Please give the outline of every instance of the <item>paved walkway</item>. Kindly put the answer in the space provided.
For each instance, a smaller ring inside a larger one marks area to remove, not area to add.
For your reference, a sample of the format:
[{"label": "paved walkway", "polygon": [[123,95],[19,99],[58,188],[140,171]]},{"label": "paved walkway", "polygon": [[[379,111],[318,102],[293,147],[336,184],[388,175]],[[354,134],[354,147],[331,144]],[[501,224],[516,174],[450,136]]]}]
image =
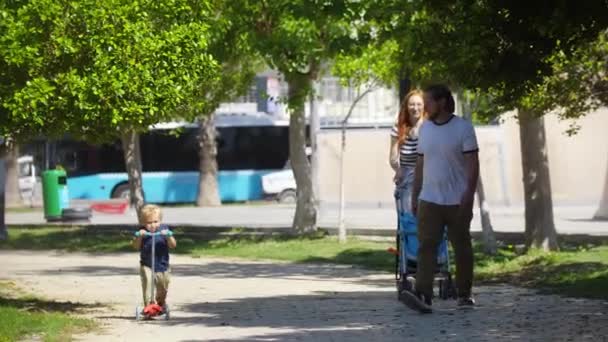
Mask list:
[{"label": "paved walkway", "polygon": [[[273,204],[258,204],[254,205],[228,205],[212,208],[201,208],[189,206],[164,208],[164,221],[177,226],[219,227],[286,228],[291,226],[295,208],[294,206]],[[591,220],[596,208],[591,206],[555,206],[554,211],[555,223],[559,234],[567,234],[608,235],[608,222]],[[348,208],[345,213],[347,229],[352,231],[366,229],[384,231],[390,234],[394,231],[396,224],[396,214],[392,208],[376,208],[368,206],[361,206]],[[520,207],[506,207],[502,206],[492,208],[492,223],[496,232],[524,232],[524,209]],[[90,223],[100,225],[124,225],[135,224],[137,220],[134,211],[130,210],[123,214],[103,214],[94,212]],[[24,212],[20,213],[10,212],[6,214],[6,224],[46,224],[42,210],[32,212]],[[336,206],[323,206],[319,213],[319,226],[326,228],[336,228],[338,224],[338,210]],[[481,231],[481,226],[477,212],[471,227],[473,231]]]},{"label": "paved walkway", "polygon": [[608,304],[601,301],[573,299],[537,294],[530,290],[507,286],[475,287],[478,306],[475,310],[457,310],[454,301],[437,301],[433,315],[421,315],[410,310],[397,301],[391,275],[335,265],[296,264],[172,256],[173,274],[168,301],[173,309],[171,321],[134,321],[135,306],[141,302],[136,253],[109,255],[6,251],[0,251],[3,266],[0,270],[0,280],[10,279],[26,290],[49,299],[87,304],[104,303],[103,308],[84,312],[102,322],[102,330],[76,337],[81,341],[323,341],[384,341],[605,341],[608,334]]}]

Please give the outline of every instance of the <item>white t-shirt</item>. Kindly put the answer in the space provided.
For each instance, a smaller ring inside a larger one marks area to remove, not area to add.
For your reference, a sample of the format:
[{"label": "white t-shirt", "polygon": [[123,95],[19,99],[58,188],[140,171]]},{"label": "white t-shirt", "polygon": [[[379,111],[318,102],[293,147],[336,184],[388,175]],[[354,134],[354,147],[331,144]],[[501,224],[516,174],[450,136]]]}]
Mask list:
[{"label": "white t-shirt", "polygon": [[467,184],[466,168],[464,154],[478,152],[478,145],[473,125],[468,121],[460,117],[453,115],[446,123],[438,124],[430,120],[424,122],[419,130],[418,154],[424,156],[423,183],[419,199],[441,205],[460,205],[461,198],[466,190]]}]

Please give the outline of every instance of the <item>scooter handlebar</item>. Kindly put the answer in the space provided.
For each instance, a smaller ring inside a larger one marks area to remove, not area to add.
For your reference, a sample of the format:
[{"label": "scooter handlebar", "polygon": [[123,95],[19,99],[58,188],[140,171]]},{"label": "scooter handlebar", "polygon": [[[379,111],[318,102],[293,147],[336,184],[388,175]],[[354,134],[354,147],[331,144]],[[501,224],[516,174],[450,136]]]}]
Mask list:
[{"label": "scooter handlebar", "polygon": [[[166,230],[161,230],[163,231],[153,232],[155,233],[147,232],[142,235],[147,236],[158,236],[162,235],[169,236],[173,236],[173,232],[167,229],[165,234],[161,233]],[[138,232],[135,232],[135,236],[138,237],[142,236],[141,232],[140,231],[136,231]]]}]

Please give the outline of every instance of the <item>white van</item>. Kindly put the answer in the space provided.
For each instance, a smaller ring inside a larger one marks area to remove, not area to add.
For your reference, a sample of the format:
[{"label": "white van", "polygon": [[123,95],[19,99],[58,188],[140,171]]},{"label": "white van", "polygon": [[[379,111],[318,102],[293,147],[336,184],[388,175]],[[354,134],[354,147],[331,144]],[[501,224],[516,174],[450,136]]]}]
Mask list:
[{"label": "white van", "polygon": [[36,174],[37,176],[36,168],[34,164],[33,156],[29,155],[25,155],[18,158],[17,161],[18,181],[21,197],[25,203],[31,203],[38,180]]}]

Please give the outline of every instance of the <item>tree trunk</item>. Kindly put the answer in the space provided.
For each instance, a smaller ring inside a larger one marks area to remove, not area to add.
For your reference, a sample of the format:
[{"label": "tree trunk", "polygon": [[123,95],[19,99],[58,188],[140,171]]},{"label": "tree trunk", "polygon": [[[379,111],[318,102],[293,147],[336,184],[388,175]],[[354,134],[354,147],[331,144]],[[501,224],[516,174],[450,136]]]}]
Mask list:
[{"label": "tree trunk", "polygon": [[130,191],[129,199],[131,207],[135,207],[139,216],[140,211],[144,204],[144,198],[142,182],[142,168],[139,133],[132,131],[128,131],[123,133],[122,137],[121,137],[126,168],[127,172]]},{"label": "tree trunk", "polygon": [[551,186],[546,143],[546,137],[543,117],[535,117],[533,113],[520,110],[519,115],[520,137],[525,204],[525,225],[526,247],[541,248],[545,251],[554,251],[559,249],[554,221]]},{"label": "tree trunk", "polygon": [[411,80],[407,77],[400,77],[399,82],[399,104],[401,104],[405,96],[410,92],[411,88]]},{"label": "tree trunk", "polygon": [[341,125],[341,143],[340,166],[340,175],[339,182],[340,186],[339,209],[338,232],[339,243],[346,243],[347,237],[347,233],[345,223],[345,176],[344,161],[346,150],[346,132],[348,121],[356,106],[364,97],[375,89],[377,84],[375,81],[371,81],[363,92],[359,93],[350,106],[346,116],[343,119]]},{"label": "tree trunk", "polygon": [[216,134],[216,130],[214,122],[215,114],[210,114],[201,118],[199,124],[199,132],[198,136],[199,148],[199,169],[200,173],[198,191],[198,195],[196,204],[200,207],[211,206],[219,206],[221,203],[217,178],[218,174]]},{"label": "tree trunk", "polygon": [[5,160],[6,152],[4,147],[0,146],[0,241],[7,240],[8,236],[7,228],[5,222],[5,183],[6,179],[5,164]]},{"label": "tree trunk", "polygon": [[486,199],[483,184],[481,177],[479,177],[476,191],[478,199],[479,204],[480,214],[482,229],[483,243],[484,253],[490,255],[495,255],[497,252],[497,246],[495,234],[492,227],[489,208]]},{"label": "tree trunk", "polygon": [[604,181],[604,185],[602,197],[600,201],[599,207],[596,212],[593,218],[595,220],[608,220],[608,164],[606,168],[606,173]]},{"label": "tree trunk", "polygon": [[[497,246],[495,234],[491,222],[491,217],[489,207],[486,200],[482,177],[481,174],[478,178],[478,182],[476,192],[478,199],[482,229],[482,236],[484,249],[484,253],[490,255],[495,255],[497,252]],[[476,105],[477,101],[471,101],[466,99],[463,92],[459,91],[457,94],[457,98],[461,108],[464,118],[470,121],[472,120],[472,112]]]},{"label": "tree trunk", "polygon": [[288,97],[290,108],[289,143],[289,152],[292,169],[296,180],[297,194],[296,210],[292,226],[294,230],[300,233],[306,233],[316,231],[317,227],[317,211],[315,205],[315,195],[313,191],[312,183],[311,166],[307,158],[305,149],[306,145],[306,123],[304,109],[304,101],[305,101],[312,82],[310,75],[298,75],[287,78],[289,91]]},{"label": "tree trunk", "polygon": [[14,143],[10,143],[7,151],[7,155],[5,159],[6,176],[5,191],[5,206],[9,208],[24,207],[23,199],[21,197],[19,186],[19,176],[18,163],[17,159],[19,158],[19,146]]}]

